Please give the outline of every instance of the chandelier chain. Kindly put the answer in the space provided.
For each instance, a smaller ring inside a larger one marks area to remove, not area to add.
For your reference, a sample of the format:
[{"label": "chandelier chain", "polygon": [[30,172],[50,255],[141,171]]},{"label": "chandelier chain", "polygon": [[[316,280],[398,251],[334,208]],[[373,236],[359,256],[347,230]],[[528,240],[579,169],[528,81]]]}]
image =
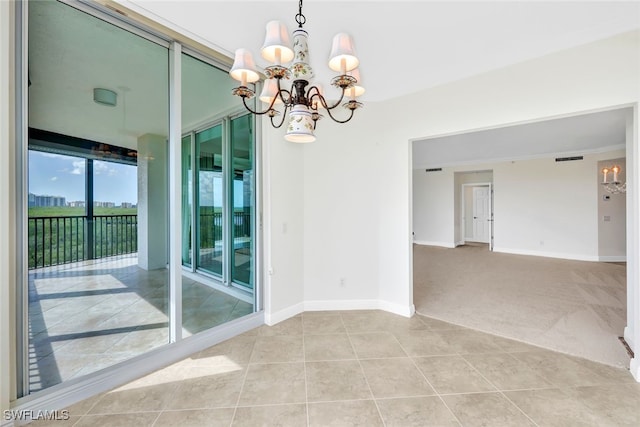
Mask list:
[{"label": "chandelier chain", "polygon": [[303,26],[306,22],[306,17],[303,15],[302,10],[303,1],[301,0],[299,2],[299,11],[297,15],[296,13],[295,19],[298,24],[299,28],[302,28]]}]

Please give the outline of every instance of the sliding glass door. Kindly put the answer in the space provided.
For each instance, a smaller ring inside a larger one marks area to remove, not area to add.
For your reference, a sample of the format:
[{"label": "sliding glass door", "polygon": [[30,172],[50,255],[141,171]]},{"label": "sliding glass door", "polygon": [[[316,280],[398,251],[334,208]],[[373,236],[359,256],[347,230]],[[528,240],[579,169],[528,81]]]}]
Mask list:
[{"label": "sliding glass door", "polygon": [[[197,242],[195,255],[186,252],[182,263],[191,270],[214,278],[222,284],[251,292],[254,285],[254,258],[255,196],[253,119],[249,114],[236,117],[225,116],[210,126],[183,136],[183,188],[187,188],[189,196],[183,195],[183,213],[192,216],[191,205],[195,210],[195,227],[183,228],[183,243]],[[190,160],[191,156],[197,160],[192,167]]]}]

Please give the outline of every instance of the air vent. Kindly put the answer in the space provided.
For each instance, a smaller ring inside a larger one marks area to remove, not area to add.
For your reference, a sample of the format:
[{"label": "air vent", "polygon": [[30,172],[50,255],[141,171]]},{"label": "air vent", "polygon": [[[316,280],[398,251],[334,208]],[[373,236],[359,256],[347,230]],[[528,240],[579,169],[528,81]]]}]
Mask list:
[{"label": "air vent", "polygon": [[442,171],[442,168],[430,168],[425,170],[427,172],[435,172]]},{"label": "air vent", "polygon": [[558,162],[574,161],[579,160],[583,160],[583,156],[574,156],[572,157],[564,157],[556,158],[555,161]]}]

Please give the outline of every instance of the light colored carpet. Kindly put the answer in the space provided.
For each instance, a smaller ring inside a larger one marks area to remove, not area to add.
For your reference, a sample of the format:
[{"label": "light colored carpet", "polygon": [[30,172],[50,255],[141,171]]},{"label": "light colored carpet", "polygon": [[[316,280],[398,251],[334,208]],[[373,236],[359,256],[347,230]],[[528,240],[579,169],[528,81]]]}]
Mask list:
[{"label": "light colored carpet", "polygon": [[622,264],[574,261],[488,252],[487,245],[463,246],[453,249],[414,245],[414,303],[418,313],[467,327],[521,341],[618,367],[628,367],[629,357],[619,339],[626,324],[626,266]]}]

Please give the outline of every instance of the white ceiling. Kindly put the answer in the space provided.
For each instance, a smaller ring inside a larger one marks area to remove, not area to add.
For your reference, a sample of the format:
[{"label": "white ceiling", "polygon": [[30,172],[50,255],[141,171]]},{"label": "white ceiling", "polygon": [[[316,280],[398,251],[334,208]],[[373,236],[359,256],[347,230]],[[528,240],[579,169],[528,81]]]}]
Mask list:
[{"label": "white ceiling", "polygon": [[[310,34],[311,59],[319,81],[327,82],[332,76],[326,64],[332,36],[339,31],[348,31],[354,36],[361,63],[361,73],[366,90],[363,101],[379,101],[469,76],[640,27],[640,2],[526,2],[334,1],[305,0],[303,11],[307,18],[306,28]],[[166,50],[94,18],[87,19],[86,15],[53,1],[29,2],[31,14],[29,69],[32,84],[30,88],[30,126],[127,147],[135,147],[137,137],[146,133],[167,134],[168,95],[165,89],[169,58]],[[205,41],[230,55],[238,47],[250,48],[257,58],[264,34],[264,26],[269,19],[282,19],[293,30],[298,1],[169,1],[121,0],[126,6],[145,9],[182,28],[186,34]],[[236,83],[223,71],[204,70],[198,61],[186,61],[183,72],[184,123],[195,124],[215,114],[240,105],[239,100],[230,95],[230,90]],[[118,92],[118,106],[106,107],[92,102],[93,87],[107,88]]]},{"label": "white ceiling", "polygon": [[439,167],[544,157],[568,156],[607,151],[611,149],[624,148],[626,140],[626,116],[628,109],[613,110],[493,129],[428,139],[414,142],[412,160],[414,169]]},{"label": "white ceiling", "polygon": [[[309,33],[311,63],[320,82],[328,82],[333,74],[326,65],[334,33],[345,31],[353,35],[361,64],[360,70],[365,89],[364,101],[380,101],[460,79],[631,30],[640,28],[640,2],[584,1],[353,1],[305,0],[302,11],[308,20],[304,27]],[[264,28],[267,21],[277,19],[285,22],[291,32],[295,27],[294,17],[298,10],[298,1],[180,1],[180,7],[176,8],[177,1],[119,0],[157,14],[189,32],[208,41],[230,55],[239,47],[250,48],[259,65],[266,65],[258,55],[264,36]]]}]

